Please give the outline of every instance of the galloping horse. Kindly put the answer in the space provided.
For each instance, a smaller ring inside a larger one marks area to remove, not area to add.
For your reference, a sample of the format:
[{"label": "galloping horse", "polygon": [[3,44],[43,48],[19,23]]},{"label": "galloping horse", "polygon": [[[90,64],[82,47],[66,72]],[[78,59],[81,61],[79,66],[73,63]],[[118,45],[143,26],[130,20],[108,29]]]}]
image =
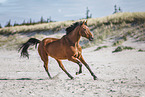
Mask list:
[{"label": "galloping horse", "polygon": [[64,67],[61,60],[65,59],[69,59],[68,60],[78,64],[79,66],[79,71],[75,73],[78,74],[82,73],[82,63],[84,64],[87,69],[88,69],[92,76],[93,76],[94,80],[98,79],[97,78],[92,71],[89,66],[85,61],[82,55],[82,49],[79,43],[81,36],[86,38],[90,40],[91,41],[93,40],[93,36],[90,31],[88,27],[87,26],[87,22],[86,21],[82,22],[77,22],[67,28],[66,29],[66,35],[64,35],[61,39],[51,38],[46,38],[41,41],[37,39],[33,38],[31,38],[25,43],[20,47],[19,52],[21,49],[21,56],[28,57],[29,59],[29,55],[27,51],[30,45],[35,45],[36,47],[39,42],[38,51],[41,58],[44,63],[44,67],[50,79],[51,78],[52,78],[48,70],[48,56],[50,56],[54,58],[58,63],[61,69],[67,74],[69,78],[73,79],[73,78],[67,71]]}]

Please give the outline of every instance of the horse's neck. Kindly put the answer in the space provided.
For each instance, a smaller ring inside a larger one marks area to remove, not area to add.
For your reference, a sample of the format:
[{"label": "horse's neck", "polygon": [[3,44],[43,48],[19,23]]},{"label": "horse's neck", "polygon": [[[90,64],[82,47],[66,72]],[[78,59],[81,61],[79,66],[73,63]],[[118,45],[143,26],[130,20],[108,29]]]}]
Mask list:
[{"label": "horse's neck", "polygon": [[76,44],[77,43],[78,44],[80,40],[81,36],[79,34],[79,27],[76,27],[73,31],[68,34],[67,36],[72,43]]}]

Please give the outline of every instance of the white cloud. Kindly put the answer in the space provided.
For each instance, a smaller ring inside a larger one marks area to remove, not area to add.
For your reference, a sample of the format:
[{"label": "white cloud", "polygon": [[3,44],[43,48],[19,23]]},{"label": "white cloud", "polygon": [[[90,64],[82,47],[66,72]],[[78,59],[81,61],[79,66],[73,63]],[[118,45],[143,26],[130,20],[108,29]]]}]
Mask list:
[{"label": "white cloud", "polygon": [[81,13],[79,14],[72,14],[64,15],[64,17],[74,17],[79,16],[83,16],[83,14]]},{"label": "white cloud", "polygon": [[0,3],[3,3],[7,1],[8,0],[0,0]]},{"label": "white cloud", "polygon": [[63,11],[60,9],[58,9],[58,12],[61,13]]}]

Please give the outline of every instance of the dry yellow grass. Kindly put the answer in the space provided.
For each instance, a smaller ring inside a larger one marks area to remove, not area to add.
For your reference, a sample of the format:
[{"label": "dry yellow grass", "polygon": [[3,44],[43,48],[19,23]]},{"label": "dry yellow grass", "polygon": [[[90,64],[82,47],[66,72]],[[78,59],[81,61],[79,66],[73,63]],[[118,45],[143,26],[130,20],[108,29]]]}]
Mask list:
[{"label": "dry yellow grass", "polygon": [[[111,15],[106,17],[96,18],[92,18],[88,19],[88,25],[91,26],[97,26],[108,25],[119,24],[125,22],[125,23],[136,22],[144,22],[145,20],[145,12],[137,12],[131,13],[125,12],[127,13],[119,13]],[[0,30],[0,34],[11,34],[20,33],[24,32],[22,33],[37,31],[49,31],[47,30],[57,31],[70,25],[75,22],[77,21],[63,21],[61,22],[53,22],[40,24],[25,26],[21,26],[9,27],[1,28]]]},{"label": "dry yellow grass", "polygon": [[[143,41],[145,40],[145,34],[144,36],[145,28],[145,12],[137,12],[131,13],[127,12],[125,13],[119,13],[110,15],[105,17],[97,18],[92,18],[88,19],[88,25],[93,33],[94,35],[94,41],[92,42],[82,39],[81,42],[83,48],[89,47],[96,44],[101,42],[105,39],[109,37],[119,38],[114,43],[121,40],[120,39],[121,37],[125,37],[127,39],[128,36],[132,37],[138,40]],[[40,39],[46,36],[42,35],[44,33],[38,34],[40,33],[38,32],[43,32],[52,33],[50,34],[56,33],[61,30],[64,29],[69,26],[76,21],[63,21],[61,22],[55,22],[39,24],[26,26],[20,26],[10,27],[0,28],[0,47],[6,47],[11,45],[12,48],[12,46],[16,47],[16,45],[19,45],[25,41],[29,38],[33,36],[35,36],[35,38],[39,38]],[[84,21],[82,20],[77,20],[80,21]],[[41,38],[38,36],[41,35]],[[8,44],[5,46],[3,45]],[[20,35],[23,34],[23,36]],[[64,32],[65,34],[65,31]]]}]

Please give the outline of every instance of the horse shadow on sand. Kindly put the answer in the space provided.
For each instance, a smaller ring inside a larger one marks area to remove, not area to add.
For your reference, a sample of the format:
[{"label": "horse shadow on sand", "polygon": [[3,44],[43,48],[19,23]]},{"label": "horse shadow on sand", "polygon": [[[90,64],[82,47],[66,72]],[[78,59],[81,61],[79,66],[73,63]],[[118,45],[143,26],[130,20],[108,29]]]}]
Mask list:
[{"label": "horse shadow on sand", "polygon": [[15,79],[7,78],[0,78],[0,80],[47,80],[45,79],[40,79],[42,78],[38,79],[26,78],[19,78]]},{"label": "horse shadow on sand", "polygon": [[[30,78],[24,77],[26,78],[0,78],[0,81],[5,80],[3,81],[10,80],[49,80],[49,78],[37,78],[39,79],[35,78]],[[58,76],[62,73],[59,73],[57,74],[53,77],[50,79],[53,80],[60,78]]]}]

